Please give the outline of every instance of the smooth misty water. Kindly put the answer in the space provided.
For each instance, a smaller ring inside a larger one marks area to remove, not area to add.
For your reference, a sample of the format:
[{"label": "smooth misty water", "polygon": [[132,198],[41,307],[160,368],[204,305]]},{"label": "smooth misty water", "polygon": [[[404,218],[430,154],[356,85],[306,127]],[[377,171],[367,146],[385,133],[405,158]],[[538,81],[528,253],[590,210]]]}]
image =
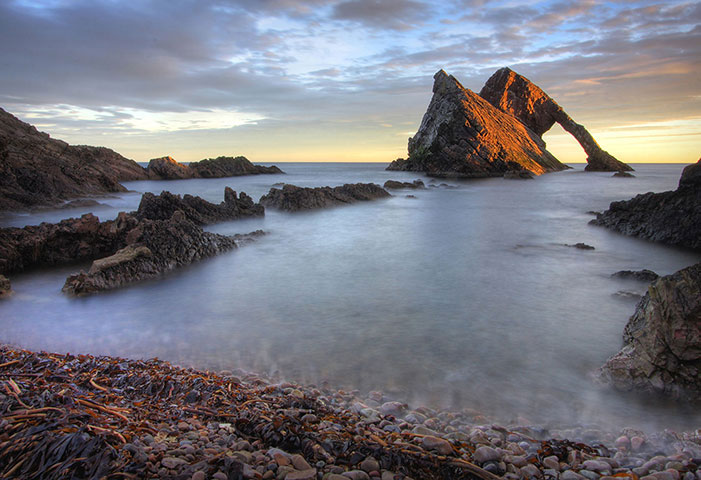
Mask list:
[{"label": "smooth misty water", "polygon": [[[576,169],[525,181],[490,179],[448,183],[458,187],[396,192],[393,198],[306,213],[289,214],[268,210],[264,218],[222,223],[209,228],[224,235],[263,229],[270,233],[255,243],[151,281],[87,298],[69,298],[59,292],[66,277],[80,266],[13,276],[14,296],[0,304],[0,341],[37,349],[148,358],[156,356],[183,365],[220,369],[243,368],[302,382],[327,382],[334,387],[382,390],[410,403],[458,408],[472,407],[507,421],[521,415],[534,422],[594,422],[611,426],[628,425],[649,429],[701,427],[701,415],[666,404],[651,404],[595,388],[588,375],[620,348],[622,331],[637,302],[614,296],[619,290],[644,292],[644,283],[609,278],[617,270],[648,268],[665,275],[700,260],[698,253],[662,246],[588,225],[591,210],[604,210],[612,200],[627,199],[638,193],[675,189],[682,165],[636,165],[636,178],[612,178],[610,173],[584,173],[580,164]],[[307,186],[420,178],[414,173],[386,172],[381,164],[281,164],[288,174],[205,180],[129,182],[126,186],[136,191],[191,193],[219,203],[226,184],[257,199],[278,181]],[[131,193],[100,200],[110,206],[93,209],[103,220],[137,207],[141,194]],[[20,225],[80,215],[79,209],[0,218],[4,225]],[[581,242],[597,247],[590,252],[563,246]]]}]

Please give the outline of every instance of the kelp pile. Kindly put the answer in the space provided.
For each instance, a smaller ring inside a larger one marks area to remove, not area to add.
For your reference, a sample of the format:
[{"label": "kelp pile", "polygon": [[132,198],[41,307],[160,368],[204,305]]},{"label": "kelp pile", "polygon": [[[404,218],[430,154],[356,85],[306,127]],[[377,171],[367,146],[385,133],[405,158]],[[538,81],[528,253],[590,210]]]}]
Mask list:
[{"label": "kelp pile", "polygon": [[[84,355],[58,355],[0,347],[0,478],[45,479],[86,478],[170,478],[183,480],[213,478],[311,479],[330,478],[346,471],[352,478],[415,479],[470,479],[493,480],[506,473],[504,463],[483,458],[485,448],[465,436],[453,435],[450,440],[412,431],[393,414],[369,419],[345,405],[337,392],[286,384],[271,385],[256,377],[246,378],[176,367],[157,359],[142,361]],[[595,458],[603,453],[590,446],[561,440],[542,441],[495,426],[491,427],[532,446],[524,461],[539,471],[547,471],[547,459],[565,462]]]}]

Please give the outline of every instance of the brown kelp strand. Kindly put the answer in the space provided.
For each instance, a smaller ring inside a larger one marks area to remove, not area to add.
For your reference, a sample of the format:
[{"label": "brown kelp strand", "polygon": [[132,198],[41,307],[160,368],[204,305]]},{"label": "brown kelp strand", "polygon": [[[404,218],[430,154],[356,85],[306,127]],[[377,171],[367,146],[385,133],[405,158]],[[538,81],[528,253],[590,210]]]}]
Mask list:
[{"label": "brown kelp strand", "polygon": [[[642,459],[647,465],[626,464],[633,451],[630,443],[621,448],[556,439],[535,438],[544,432],[528,429],[463,423],[466,413],[433,412],[425,408],[409,412],[404,404],[389,401],[379,405],[382,395],[374,391],[376,410],[347,392],[288,384],[272,384],[254,375],[219,374],[176,367],[158,360],[139,361],[108,357],[39,353],[3,347],[0,353],[0,478],[45,479],[95,478],[250,479],[280,480],[415,479],[478,479],[485,480],[548,477],[575,480],[605,476],[623,476],[635,479],[651,472],[669,471],[673,480],[697,480],[698,463],[691,448],[660,460],[657,455]],[[695,445],[692,437],[684,445]],[[472,420],[483,418],[473,413]]]}]

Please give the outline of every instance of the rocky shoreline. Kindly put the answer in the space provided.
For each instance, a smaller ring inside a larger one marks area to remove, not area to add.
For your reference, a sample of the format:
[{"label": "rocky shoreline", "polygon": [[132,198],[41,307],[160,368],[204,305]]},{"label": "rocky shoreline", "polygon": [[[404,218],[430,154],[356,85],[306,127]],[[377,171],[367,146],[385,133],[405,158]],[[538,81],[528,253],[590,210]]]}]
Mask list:
[{"label": "rocky shoreline", "polygon": [[[1,478],[46,479],[69,478],[164,478],[188,480],[223,479],[309,480],[494,479],[538,479],[591,480],[621,478],[653,480],[701,480],[701,432],[664,432],[650,435],[629,429],[613,434],[584,425],[552,431],[536,425],[497,425],[472,410],[450,411],[420,407],[412,409],[375,391],[367,395],[322,387],[270,382],[262,377],[241,371],[217,373],[180,368],[158,360],[142,361],[84,355],[38,353],[4,346],[0,347],[0,474]],[[585,444],[576,437],[589,438]]]}]

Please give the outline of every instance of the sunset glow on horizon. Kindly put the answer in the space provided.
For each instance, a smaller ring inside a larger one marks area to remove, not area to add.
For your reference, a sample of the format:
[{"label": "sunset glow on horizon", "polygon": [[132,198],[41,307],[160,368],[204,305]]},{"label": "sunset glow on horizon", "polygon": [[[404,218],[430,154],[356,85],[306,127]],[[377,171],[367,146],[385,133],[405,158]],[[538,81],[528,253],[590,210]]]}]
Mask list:
[{"label": "sunset glow on horizon", "polygon": [[[494,71],[506,65],[536,83],[591,132],[602,148],[626,163],[666,162],[694,163],[701,153],[701,2],[593,1],[452,0],[439,5],[421,0],[211,0],[203,1],[9,0],[0,4],[0,107],[55,137],[73,144],[101,145],[141,162],[168,154],[183,163],[221,155],[244,155],[254,162],[388,162],[406,155],[408,137],[416,132],[429,102],[434,73],[442,68],[476,93]],[[556,125],[544,137],[550,151],[564,163],[584,163],[586,155],[573,138]]]}]

